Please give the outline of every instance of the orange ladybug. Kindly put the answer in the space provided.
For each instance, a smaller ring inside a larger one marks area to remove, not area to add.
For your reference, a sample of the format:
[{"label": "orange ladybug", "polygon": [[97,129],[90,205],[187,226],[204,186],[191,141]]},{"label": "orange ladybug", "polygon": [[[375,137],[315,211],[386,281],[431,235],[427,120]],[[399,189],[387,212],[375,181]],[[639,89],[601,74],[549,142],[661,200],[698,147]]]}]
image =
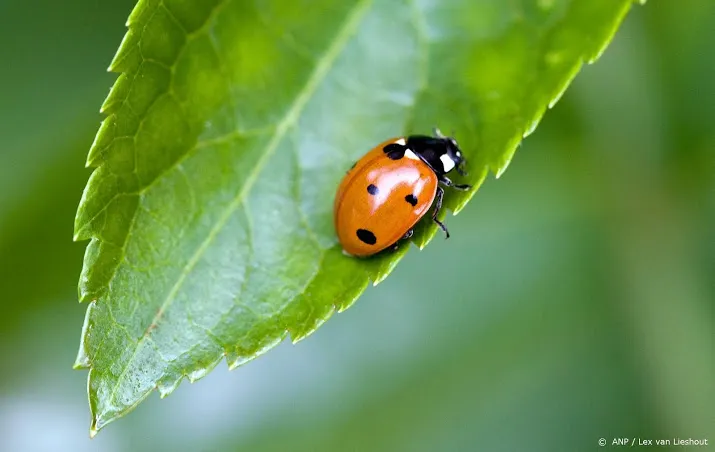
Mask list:
[{"label": "orange ladybug", "polygon": [[447,228],[436,218],[442,206],[444,191],[440,184],[460,190],[470,190],[470,185],[455,184],[445,175],[453,170],[465,176],[462,167],[465,161],[455,139],[442,135],[436,128],[433,136],[416,135],[390,139],[375,147],[358,161],[347,173],[338,188],[334,203],[334,223],[340,243],[347,254],[359,257],[371,256],[390,247],[397,248],[398,241],[412,237],[414,226],[428,211],[433,204],[432,220],[449,236]]}]

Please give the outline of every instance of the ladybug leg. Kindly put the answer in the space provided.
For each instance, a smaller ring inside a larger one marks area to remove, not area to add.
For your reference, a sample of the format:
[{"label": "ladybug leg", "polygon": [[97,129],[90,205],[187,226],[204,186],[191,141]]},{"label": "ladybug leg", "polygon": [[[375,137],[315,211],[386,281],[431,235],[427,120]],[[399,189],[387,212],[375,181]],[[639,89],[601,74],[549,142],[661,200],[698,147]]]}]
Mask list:
[{"label": "ladybug leg", "polygon": [[437,187],[436,197],[435,208],[432,214],[432,219],[444,232],[446,236],[445,238],[448,239],[450,236],[448,230],[444,224],[440,221],[437,218],[442,206],[444,191],[443,187]]},{"label": "ladybug leg", "polygon": [[[406,240],[412,237],[414,233],[413,229],[408,230],[405,234],[400,240]],[[400,241],[399,241],[395,243],[389,248],[393,251],[393,252],[398,250],[400,245]]]},{"label": "ladybug leg", "polygon": [[450,179],[445,176],[441,176],[439,180],[442,183],[446,186],[451,187],[455,189],[463,191],[467,191],[471,189],[471,185],[467,184],[454,184]]}]

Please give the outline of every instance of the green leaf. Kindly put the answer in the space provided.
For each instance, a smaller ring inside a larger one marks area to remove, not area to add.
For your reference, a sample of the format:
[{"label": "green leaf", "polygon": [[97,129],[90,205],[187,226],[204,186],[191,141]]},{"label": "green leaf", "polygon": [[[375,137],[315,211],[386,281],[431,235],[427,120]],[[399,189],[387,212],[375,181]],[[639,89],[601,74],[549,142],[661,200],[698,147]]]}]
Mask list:
[{"label": "green leaf", "polygon": [[[88,156],[88,166],[95,167],[83,195],[75,223],[75,240],[90,239],[80,280],[80,299],[89,302],[76,368],[90,368],[88,385],[93,434],[137,405],[156,388],[164,397],[175,389],[183,377],[195,382],[225,358],[231,369],[262,354],[290,335],[293,342],[308,336],[336,311],[347,309],[367,286],[384,279],[409,248],[365,261],[342,256],[332,225],[333,194],[347,167],[378,142],[401,134],[429,132],[434,125],[456,135],[468,160],[472,193],[448,192],[445,205],[455,213],[462,209],[490,170],[499,174],[505,169],[522,137],[533,131],[547,107],[554,103],[583,64],[598,57],[631,5],[631,0],[439,0],[372,1],[284,0],[249,2],[225,0],[141,0],[129,18],[129,30],[110,68],[121,74],[101,109],[107,114]],[[422,248],[437,231],[429,222],[422,222],[412,241]],[[456,237],[438,246],[460,246]]]}]

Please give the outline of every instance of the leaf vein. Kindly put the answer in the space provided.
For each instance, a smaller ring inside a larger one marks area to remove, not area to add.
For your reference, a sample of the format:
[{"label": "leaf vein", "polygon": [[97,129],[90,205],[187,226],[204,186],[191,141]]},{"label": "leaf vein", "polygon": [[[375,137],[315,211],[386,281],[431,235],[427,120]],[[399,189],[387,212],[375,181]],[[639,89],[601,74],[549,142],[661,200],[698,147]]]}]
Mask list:
[{"label": "leaf vein", "polygon": [[407,0],[412,12],[411,19],[415,27],[418,38],[418,45],[420,50],[421,56],[418,66],[419,85],[414,95],[412,108],[408,110],[403,128],[406,132],[412,130],[415,118],[416,106],[419,101],[421,96],[427,91],[429,78],[428,70],[430,57],[429,46],[429,41],[424,14],[417,4],[415,0]]},{"label": "leaf vein", "polygon": [[[149,337],[150,328],[160,320],[166,310],[173,302],[188,276],[235,211],[243,202],[258,178],[263,169],[277,149],[289,128],[296,123],[302,111],[318,87],[322,82],[345,46],[356,30],[371,3],[371,0],[361,0],[349,14],[346,21],[338,34],[319,61],[314,71],[277,128],[265,151],[247,178],[242,188],[225,210],[216,224],[188,261],[149,325],[146,332],[139,341],[132,355],[125,364],[111,391],[112,398],[116,393],[118,387],[135,358],[143,340]],[[312,279],[318,274],[323,259],[318,267]]]}]

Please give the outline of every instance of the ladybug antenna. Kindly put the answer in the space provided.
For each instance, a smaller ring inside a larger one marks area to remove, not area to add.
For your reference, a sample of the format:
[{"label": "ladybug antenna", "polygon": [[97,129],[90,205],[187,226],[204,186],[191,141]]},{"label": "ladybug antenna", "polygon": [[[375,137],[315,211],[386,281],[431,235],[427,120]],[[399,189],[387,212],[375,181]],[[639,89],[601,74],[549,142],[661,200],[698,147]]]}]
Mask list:
[{"label": "ladybug antenna", "polygon": [[434,127],[433,130],[434,135],[439,138],[444,138],[444,136],[438,127]]}]

